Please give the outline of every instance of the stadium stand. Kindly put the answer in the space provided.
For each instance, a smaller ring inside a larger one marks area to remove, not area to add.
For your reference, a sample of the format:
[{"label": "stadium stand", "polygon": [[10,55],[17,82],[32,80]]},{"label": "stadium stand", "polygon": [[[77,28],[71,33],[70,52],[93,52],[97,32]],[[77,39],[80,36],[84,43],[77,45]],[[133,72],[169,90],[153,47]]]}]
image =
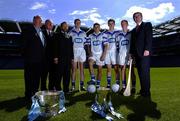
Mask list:
[{"label": "stadium stand", "polygon": [[[180,67],[180,17],[178,17],[160,24],[153,27],[153,35],[152,52],[151,66],[154,67],[176,67],[176,66]],[[22,44],[22,42],[20,38],[21,34],[22,31],[27,27],[33,23],[29,22],[20,22],[9,20],[0,20],[0,69],[16,69],[23,68],[23,58],[21,54],[22,52],[21,48]],[[85,31],[86,31],[87,35],[88,35],[93,32],[92,28],[84,27],[80,28]],[[53,31],[57,32],[61,31],[58,25],[53,26]],[[70,26],[71,30],[72,26]]]}]

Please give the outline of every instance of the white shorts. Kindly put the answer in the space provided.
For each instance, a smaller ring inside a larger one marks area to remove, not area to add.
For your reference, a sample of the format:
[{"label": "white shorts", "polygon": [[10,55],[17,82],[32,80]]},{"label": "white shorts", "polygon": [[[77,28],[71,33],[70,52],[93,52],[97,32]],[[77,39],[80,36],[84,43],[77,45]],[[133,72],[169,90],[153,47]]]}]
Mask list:
[{"label": "white shorts", "polygon": [[93,54],[93,56],[89,57],[89,61],[91,58],[94,62],[95,60],[96,65],[101,66],[105,65],[104,64],[104,63],[105,62],[100,60],[102,54]]},{"label": "white shorts", "polygon": [[105,60],[105,64],[112,65],[110,64],[114,65],[118,62],[116,62],[117,58],[117,51],[113,50],[114,51],[109,51],[107,52]]},{"label": "white shorts", "polygon": [[128,58],[127,53],[119,53],[118,55],[117,64],[122,65],[127,65],[128,61]]},{"label": "white shorts", "polygon": [[85,62],[86,60],[86,53],[84,48],[75,48],[73,52],[74,52],[74,62]]}]

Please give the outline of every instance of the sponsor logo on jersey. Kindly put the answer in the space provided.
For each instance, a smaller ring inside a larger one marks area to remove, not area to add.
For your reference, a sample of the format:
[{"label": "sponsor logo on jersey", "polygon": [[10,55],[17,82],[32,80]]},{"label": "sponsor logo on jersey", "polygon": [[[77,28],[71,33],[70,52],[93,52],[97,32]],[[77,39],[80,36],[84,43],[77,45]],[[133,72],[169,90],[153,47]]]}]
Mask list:
[{"label": "sponsor logo on jersey", "polygon": [[123,46],[125,46],[129,44],[129,40],[127,39],[123,40],[121,42],[122,47]]},{"label": "sponsor logo on jersey", "polygon": [[115,43],[115,38],[109,38],[109,43]]},{"label": "sponsor logo on jersey", "polygon": [[98,40],[94,41],[93,42],[93,46],[97,46],[101,44],[102,43]]},{"label": "sponsor logo on jersey", "polygon": [[83,41],[83,39],[81,38],[75,38],[74,41],[76,43],[82,43]]}]

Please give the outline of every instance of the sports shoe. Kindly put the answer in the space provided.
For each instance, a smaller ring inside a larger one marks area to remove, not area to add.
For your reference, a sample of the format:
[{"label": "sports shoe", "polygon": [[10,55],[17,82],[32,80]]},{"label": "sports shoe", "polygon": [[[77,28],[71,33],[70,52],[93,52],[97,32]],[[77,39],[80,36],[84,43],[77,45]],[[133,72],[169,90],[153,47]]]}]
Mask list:
[{"label": "sports shoe", "polygon": [[123,88],[120,90],[120,94],[123,94],[125,90],[125,88]]},{"label": "sports shoe", "polygon": [[89,81],[86,83],[89,85],[93,84],[94,86],[96,82],[97,81],[93,79]]},{"label": "sports shoe", "polygon": [[109,83],[106,87],[108,89],[112,88],[111,87]]},{"label": "sports shoe", "polygon": [[74,92],[75,90],[75,86],[72,86],[71,90],[70,91],[70,92]]},{"label": "sports shoe", "polygon": [[120,85],[120,81],[116,81],[116,84]]},{"label": "sports shoe", "polygon": [[96,89],[99,90],[100,90],[100,85],[96,85]]},{"label": "sports shoe", "polygon": [[79,91],[86,91],[86,88],[83,86],[81,86]]}]

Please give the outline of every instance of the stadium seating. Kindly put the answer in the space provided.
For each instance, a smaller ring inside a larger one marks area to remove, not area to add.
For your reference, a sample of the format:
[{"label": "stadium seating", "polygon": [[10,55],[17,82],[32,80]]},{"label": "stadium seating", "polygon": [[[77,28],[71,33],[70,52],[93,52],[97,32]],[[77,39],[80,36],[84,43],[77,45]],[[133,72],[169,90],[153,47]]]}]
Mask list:
[{"label": "stadium seating", "polygon": [[[153,27],[153,33],[152,52],[152,59],[151,66],[180,66],[180,32],[180,17],[177,17],[172,20],[165,22]],[[23,58],[21,54],[22,54],[22,44],[24,42],[20,39],[21,33],[25,29],[33,23],[29,22],[18,22],[10,20],[0,20],[0,58],[2,58],[0,63],[0,69],[5,68],[23,68]],[[93,32],[92,28],[84,27],[80,28],[85,31],[88,35]],[[53,31],[57,32],[61,31],[58,25],[53,26]],[[85,63],[86,67],[88,66],[88,63]],[[68,28],[72,29],[72,25]],[[173,60],[169,60],[169,58],[173,58]],[[9,62],[8,59],[12,59]],[[100,30],[103,31],[105,30]]]}]

